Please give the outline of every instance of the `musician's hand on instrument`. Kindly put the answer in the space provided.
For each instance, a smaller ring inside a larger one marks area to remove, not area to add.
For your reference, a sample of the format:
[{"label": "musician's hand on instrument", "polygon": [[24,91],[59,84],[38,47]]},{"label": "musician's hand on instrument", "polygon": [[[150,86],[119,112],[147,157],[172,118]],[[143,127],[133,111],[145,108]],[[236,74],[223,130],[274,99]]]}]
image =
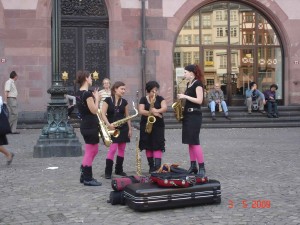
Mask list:
[{"label": "musician's hand on instrument", "polygon": [[179,99],[183,99],[186,98],[186,95],[182,94],[177,94],[177,98]]},{"label": "musician's hand on instrument", "polygon": [[154,113],[153,114],[153,115],[158,117],[161,118],[162,118],[162,114],[161,114],[157,112],[156,112]]},{"label": "musician's hand on instrument", "polygon": [[115,128],[112,124],[108,124],[107,126],[109,130],[115,130]]}]

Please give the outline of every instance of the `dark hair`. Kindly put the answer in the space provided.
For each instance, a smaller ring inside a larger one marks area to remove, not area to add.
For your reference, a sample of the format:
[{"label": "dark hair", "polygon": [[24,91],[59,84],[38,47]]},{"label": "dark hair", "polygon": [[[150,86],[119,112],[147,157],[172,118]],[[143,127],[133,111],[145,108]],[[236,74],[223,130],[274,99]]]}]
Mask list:
[{"label": "dark hair", "polygon": [[83,85],[87,77],[88,78],[90,75],[91,74],[87,71],[85,71],[79,70],[76,75],[76,82],[81,86]]},{"label": "dark hair", "polygon": [[278,87],[276,84],[272,84],[270,87],[270,89],[274,87],[277,91]]},{"label": "dark hair", "polygon": [[254,82],[250,82],[249,86],[250,90],[256,83]]},{"label": "dark hair", "polygon": [[10,74],[10,78],[13,79],[17,76],[17,73],[14,71],[13,70]]},{"label": "dark hair", "polygon": [[185,67],[185,71],[186,70],[190,72],[193,72],[195,76],[195,78],[204,84],[204,75],[202,71],[198,65],[196,64],[192,64],[194,65],[189,65]]},{"label": "dark hair", "polygon": [[148,94],[149,93],[150,93],[151,90],[156,87],[158,90],[160,88],[160,84],[159,86],[158,82],[154,81],[150,81],[146,83],[146,88],[145,88]]},{"label": "dark hair", "polygon": [[126,84],[121,81],[116,81],[112,87],[111,90],[111,94],[114,95],[115,93],[115,89],[119,88],[121,86],[126,86],[124,85]]}]

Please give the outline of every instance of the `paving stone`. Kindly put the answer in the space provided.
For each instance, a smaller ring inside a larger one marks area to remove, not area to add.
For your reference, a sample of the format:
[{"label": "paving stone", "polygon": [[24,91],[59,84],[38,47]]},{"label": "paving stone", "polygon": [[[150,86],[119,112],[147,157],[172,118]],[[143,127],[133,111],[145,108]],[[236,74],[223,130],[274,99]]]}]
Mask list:
[{"label": "paving stone", "polygon": [[[222,201],[220,205],[212,205],[189,207],[140,213],[132,210],[126,206],[107,204],[112,182],[103,178],[107,148],[101,144],[99,153],[95,159],[93,167],[94,177],[104,184],[100,187],[87,187],[79,183],[79,168],[83,157],[53,158],[36,159],[32,157],[34,145],[40,134],[41,130],[21,130],[21,135],[8,135],[9,144],[6,148],[16,154],[12,166],[6,166],[4,157],[0,154],[0,197],[1,201],[0,216],[0,225],[35,224],[41,225],[58,224],[112,224],[131,225],[198,224],[218,224],[222,225],[241,224],[251,225],[272,224],[300,224],[299,212],[300,208],[299,195],[300,191],[300,164],[299,157],[300,147],[299,128],[259,128],[239,129],[202,129],[200,134],[201,144],[203,148],[207,173],[211,179],[216,179],[221,182],[222,196]],[[163,163],[178,163],[185,168],[189,168],[188,146],[181,144],[181,130],[166,130],[166,151],[163,156]],[[124,170],[131,175],[135,175],[135,137],[127,145],[125,153]],[[271,204],[270,208],[256,208],[251,204],[267,199]],[[148,170],[147,159],[142,151],[142,171],[146,174]],[[83,143],[79,130],[75,129],[79,140]],[[133,130],[133,137],[137,135],[139,131]],[[59,167],[55,170],[49,170],[48,167]],[[243,207],[243,199],[247,204],[247,208]],[[230,208],[230,202],[234,202],[234,207]],[[52,219],[47,215],[56,215]]]}]

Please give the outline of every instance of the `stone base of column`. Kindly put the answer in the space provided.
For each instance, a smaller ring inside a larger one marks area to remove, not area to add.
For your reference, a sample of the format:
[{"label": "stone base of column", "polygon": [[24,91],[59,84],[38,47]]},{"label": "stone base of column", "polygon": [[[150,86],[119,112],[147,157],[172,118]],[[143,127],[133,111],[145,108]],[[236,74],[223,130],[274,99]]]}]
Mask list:
[{"label": "stone base of column", "polygon": [[73,137],[75,138],[39,138],[36,145],[34,147],[33,157],[35,158],[39,158],[60,157],[73,157],[82,156],[82,146],[77,137]]}]

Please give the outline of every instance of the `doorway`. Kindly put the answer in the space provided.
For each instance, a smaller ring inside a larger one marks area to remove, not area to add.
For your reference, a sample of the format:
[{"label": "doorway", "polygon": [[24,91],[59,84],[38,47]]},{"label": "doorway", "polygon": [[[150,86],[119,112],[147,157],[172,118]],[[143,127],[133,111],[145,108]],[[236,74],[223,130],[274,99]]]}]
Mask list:
[{"label": "doorway", "polygon": [[76,79],[76,72],[79,70],[87,70],[92,74],[93,82],[93,86],[102,88],[102,80],[107,77],[109,77],[109,39],[108,16],[106,6],[104,0],[90,1],[81,1],[61,0],[61,7],[62,17],[61,21],[60,58],[60,67],[61,73],[68,72],[68,79],[64,80],[64,84],[67,89],[69,94],[74,94],[78,88],[75,81]]},{"label": "doorway", "polygon": [[176,44],[174,50],[174,60],[175,72],[174,81],[178,78],[177,71],[181,71],[186,65],[193,64],[199,64],[204,71],[205,81],[204,85],[206,94],[216,83],[220,84],[225,96],[228,105],[235,106],[244,105],[245,97],[245,91],[249,87],[249,83],[253,81],[257,83],[259,90],[263,91],[268,90],[271,84],[278,84],[277,99],[283,104],[283,69],[282,50],[277,32],[273,28],[272,23],[265,18],[262,13],[246,5],[228,1],[218,1],[207,5],[198,10],[186,21],[177,37]]}]

